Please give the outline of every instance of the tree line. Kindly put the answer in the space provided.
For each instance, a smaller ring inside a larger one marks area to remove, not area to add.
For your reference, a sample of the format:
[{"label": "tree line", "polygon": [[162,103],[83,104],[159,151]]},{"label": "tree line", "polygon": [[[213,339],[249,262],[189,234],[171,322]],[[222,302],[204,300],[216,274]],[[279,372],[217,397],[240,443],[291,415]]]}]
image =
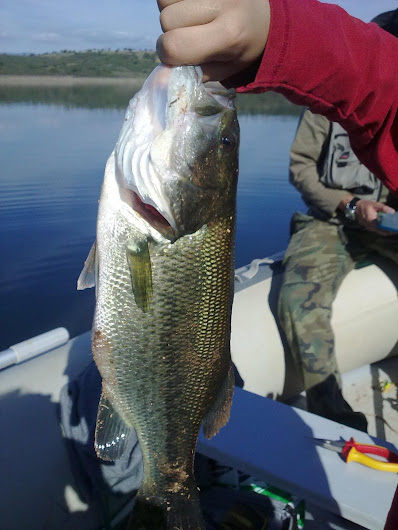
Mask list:
[{"label": "tree line", "polygon": [[94,77],[131,77],[140,74],[147,76],[159,62],[157,55],[154,51],[134,51],[130,49],[122,50],[98,50],[76,51],[64,50],[60,52],[56,52],[41,54],[26,54],[22,55],[0,54],[0,74],[7,75],[50,75]]}]

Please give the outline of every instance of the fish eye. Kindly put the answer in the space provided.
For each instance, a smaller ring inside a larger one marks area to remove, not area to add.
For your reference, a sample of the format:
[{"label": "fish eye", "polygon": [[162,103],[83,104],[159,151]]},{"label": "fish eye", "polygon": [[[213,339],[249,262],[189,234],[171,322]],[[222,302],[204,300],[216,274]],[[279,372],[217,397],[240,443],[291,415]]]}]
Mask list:
[{"label": "fish eye", "polygon": [[235,140],[233,136],[232,135],[224,134],[221,138],[221,146],[223,150],[224,151],[229,152],[233,150],[235,146]]}]

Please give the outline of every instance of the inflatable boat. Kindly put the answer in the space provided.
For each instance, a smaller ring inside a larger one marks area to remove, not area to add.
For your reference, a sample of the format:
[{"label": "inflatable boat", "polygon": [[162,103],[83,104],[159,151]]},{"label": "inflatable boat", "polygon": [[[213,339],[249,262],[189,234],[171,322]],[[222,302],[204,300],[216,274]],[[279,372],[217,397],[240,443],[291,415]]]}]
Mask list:
[{"label": "inflatable boat", "polygon": [[[123,515],[125,506],[120,502],[107,506],[106,514],[96,503],[88,504],[82,501],[78,494],[79,489],[71,469],[70,458],[60,426],[59,411],[59,396],[62,387],[71,381],[91,363],[90,332],[70,339],[66,330],[62,328],[0,353],[0,429],[2,442],[0,446],[0,528],[5,530],[82,529],[116,528]],[[398,382],[398,303],[397,296],[398,272],[386,263],[377,263],[352,271],[343,282],[334,304],[332,325],[335,333],[338,364],[343,375],[343,390],[346,398],[356,410],[361,410],[368,416],[369,433],[398,446],[397,386]],[[235,295],[232,319],[231,353],[237,372],[237,384],[250,393],[305,408],[305,394],[289,353],[284,349],[276,318],[276,305],[282,274],[281,254],[270,258],[255,260],[249,265],[236,270]]]}]

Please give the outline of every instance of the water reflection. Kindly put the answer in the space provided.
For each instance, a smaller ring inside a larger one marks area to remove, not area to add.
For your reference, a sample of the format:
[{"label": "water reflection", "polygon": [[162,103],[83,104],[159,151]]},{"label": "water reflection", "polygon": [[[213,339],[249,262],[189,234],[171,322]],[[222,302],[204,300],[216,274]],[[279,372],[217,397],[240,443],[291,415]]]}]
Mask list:
[{"label": "water reflection", "polygon": [[[53,85],[46,86],[42,85],[8,86],[0,84],[0,103],[20,103],[45,104],[50,105],[54,104],[63,106],[67,108],[76,108],[125,109],[129,101],[139,88],[133,78],[122,81],[117,80],[112,84],[103,85],[99,84],[80,84],[59,86]],[[237,108],[241,114],[296,115],[300,115],[300,107],[292,104],[279,94],[270,92],[263,94],[237,94]]]},{"label": "water reflection", "polygon": [[108,109],[124,109],[127,105],[129,100],[138,89],[132,85],[127,81],[126,84],[121,83],[110,86],[93,85],[57,86],[0,86],[0,102],[7,103],[21,103],[44,104],[51,105],[55,104],[68,108],[86,108],[91,109],[95,108]]}]

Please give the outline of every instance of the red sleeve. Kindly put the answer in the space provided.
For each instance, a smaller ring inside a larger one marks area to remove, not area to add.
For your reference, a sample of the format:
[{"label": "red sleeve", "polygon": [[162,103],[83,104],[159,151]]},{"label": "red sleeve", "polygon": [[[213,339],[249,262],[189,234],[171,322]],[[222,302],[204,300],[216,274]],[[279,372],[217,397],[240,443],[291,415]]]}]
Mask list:
[{"label": "red sleeve", "polygon": [[386,523],[384,527],[384,530],[397,530],[398,526],[398,487],[397,487],[387,518]]},{"label": "red sleeve", "polygon": [[349,133],[352,146],[359,159],[393,191],[398,193],[398,65],[398,39],[371,23],[367,24],[349,15],[338,6],[321,3],[315,0],[270,0],[271,12],[271,27],[265,52],[254,80],[248,84],[239,88],[238,92],[261,92],[267,90],[280,92],[294,103],[308,106],[312,112],[326,116],[329,120],[339,122]]}]

